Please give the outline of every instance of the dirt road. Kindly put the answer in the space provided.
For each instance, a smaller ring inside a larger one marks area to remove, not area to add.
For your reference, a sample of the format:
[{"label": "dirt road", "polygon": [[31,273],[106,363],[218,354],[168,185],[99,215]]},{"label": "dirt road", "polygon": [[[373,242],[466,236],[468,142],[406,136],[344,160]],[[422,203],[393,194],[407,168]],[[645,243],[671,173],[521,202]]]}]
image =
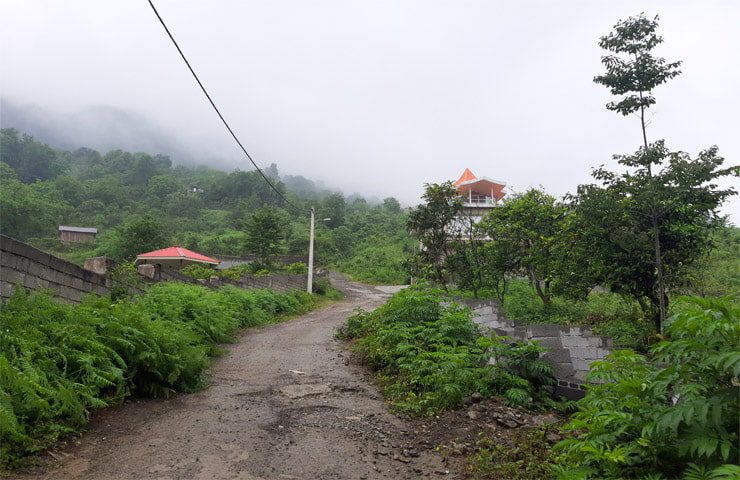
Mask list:
[{"label": "dirt road", "polygon": [[334,337],[335,329],[358,307],[371,309],[383,303],[389,292],[336,278],[334,282],[346,292],[345,301],[283,323],[245,331],[236,344],[227,346],[228,353],[215,361],[210,373],[210,388],[197,393],[180,395],[168,400],[149,400],[128,402],[120,407],[98,413],[77,444],[54,452],[42,466],[24,477],[55,479],[339,479],[414,478],[444,475],[446,468],[433,449],[418,449],[408,443],[412,426],[388,411],[379,393],[360,368],[349,365],[347,351]]}]

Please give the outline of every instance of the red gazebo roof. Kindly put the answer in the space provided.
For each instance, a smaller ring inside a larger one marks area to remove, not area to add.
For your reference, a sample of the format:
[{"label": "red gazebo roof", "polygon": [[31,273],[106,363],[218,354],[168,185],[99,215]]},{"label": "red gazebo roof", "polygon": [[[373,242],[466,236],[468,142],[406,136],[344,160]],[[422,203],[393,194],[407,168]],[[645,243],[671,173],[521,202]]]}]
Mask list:
[{"label": "red gazebo roof", "polygon": [[453,184],[461,194],[466,194],[470,191],[476,192],[480,194],[488,195],[489,194],[497,200],[501,200],[505,195],[502,189],[506,186],[505,182],[494,180],[484,176],[476,177],[469,168],[466,168],[458,180]]},{"label": "red gazebo roof", "polygon": [[179,246],[170,247],[141,254],[137,256],[137,260],[151,260],[155,259],[164,260],[164,259],[173,260],[183,259],[201,263],[214,264],[220,264],[219,260],[212,258]]},{"label": "red gazebo roof", "polygon": [[453,185],[456,186],[456,187],[465,182],[476,179],[476,177],[469,168],[466,168],[462,175],[460,177]]}]

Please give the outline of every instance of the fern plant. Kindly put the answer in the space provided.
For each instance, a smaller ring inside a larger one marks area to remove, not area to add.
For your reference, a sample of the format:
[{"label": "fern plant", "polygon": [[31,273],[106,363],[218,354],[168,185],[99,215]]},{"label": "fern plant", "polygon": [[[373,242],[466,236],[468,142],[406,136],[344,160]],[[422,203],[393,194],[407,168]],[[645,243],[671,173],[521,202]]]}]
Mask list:
[{"label": "fern plant", "polygon": [[58,303],[43,293],[27,294],[20,288],[6,304],[0,306],[0,467],[14,464],[27,455],[43,449],[60,436],[84,426],[93,410],[121,402],[128,395],[165,397],[176,391],[193,391],[205,385],[203,374],[211,356],[218,352],[217,342],[230,341],[236,329],[275,321],[285,314],[302,313],[317,303],[313,296],[300,292],[279,294],[272,291],[245,291],[229,286],[216,291],[190,284],[166,283],[154,285],[134,300],[122,295],[116,299],[92,296],[77,306]]},{"label": "fern plant", "polygon": [[[371,313],[357,311],[337,333],[339,337],[357,340],[355,346],[366,364],[377,371],[384,386],[384,392],[394,407],[404,412],[419,415],[427,415],[460,406],[465,398],[477,391],[485,396],[503,394],[508,404],[515,405],[530,405],[547,396],[544,387],[552,383],[550,367],[539,359],[540,346],[530,345],[510,347],[499,340],[483,337],[472,320],[470,311],[447,299],[440,291],[424,286],[415,286],[403,290],[395,295],[385,304]],[[487,365],[491,353],[500,357],[496,365]]]},{"label": "fern plant", "polygon": [[647,357],[628,350],[613,353],[604,361],[592,364],[590,379],[599,383],[592,386],[580,404],[580,410],[566,427],[573,437],[558,444],[563,453],[562,466],[573,467],[576,473],[562,474],[562,478],[640,478],[647,475],[664,475],[668,478],[739,478],[722,476],[737,473],[739,428],[740,402],[740,319],[737,306],[729,300],[697,299],[688,300],[693,306],[670,319],[666,329],[666,339],[653,347]]}]

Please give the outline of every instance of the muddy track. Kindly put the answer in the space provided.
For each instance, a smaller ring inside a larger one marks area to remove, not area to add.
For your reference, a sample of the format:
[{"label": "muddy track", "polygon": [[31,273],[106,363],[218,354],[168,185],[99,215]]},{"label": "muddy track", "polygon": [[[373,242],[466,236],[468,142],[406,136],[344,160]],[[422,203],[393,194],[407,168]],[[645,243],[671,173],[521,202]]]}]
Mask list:
[{"label": "muddy track", "polygon": [[414,427],[388,411],[378,391],[362,369],[350,364],[347,351],[334,337],[335,330],[358,307],[371,309],[383,303],[388,296],[383,290],[347,281],[334,275],[333,282],[345,291],[345,301],[280,324],[245,331],[236,343],[226,347],[228,353],[215,361],[210,371],[210,387],[198,393],[178,395],[168,400],[137,400],[96,414],[87,431],[72,445],[42,456],[40,467],[22,474],[19,478],[74,479],[305,479],[415,478],[446,473],[441,457],[432,449],[422,450],[406,449]]}]

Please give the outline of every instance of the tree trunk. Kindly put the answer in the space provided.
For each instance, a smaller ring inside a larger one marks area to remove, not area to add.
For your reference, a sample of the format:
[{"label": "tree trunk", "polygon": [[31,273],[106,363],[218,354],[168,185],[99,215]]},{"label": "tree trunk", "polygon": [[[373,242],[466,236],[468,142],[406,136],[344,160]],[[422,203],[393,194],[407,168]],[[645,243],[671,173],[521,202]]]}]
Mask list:
[{"label": "tree trunk", "polygon": [[549,294],[544,291],[541,284],[534,271],[530,266],[529,270],[530,278],[535,288],[538,295],[542,301],[544,305],[549,305],[551,300]]},{"label": "tree trunk", "polygon": [[[666,316],[666,294],[664,280],[660,239],[657,214],[654,203],[651,213],[652,226],[654,241],[654,256],[657,280],[658,314],[654,318],[655,327],[658,334],[662,333],[662,325],[664,324]],[[648,148],[648,143],[646,134],[645,111],[644,105],[640,107],[640,116],[643,139],[646,155]],[[652,178],[651,166],[649,162],[647,165],[648,175]],[[639,94],[641,101],[643,97],[641,90]]]},{"label": "tree trunk", "polygon": [[657,293],[659,310],[655,324],[656,328],[656,333],[662,333],[662,326],[665,321],[666,315],[666,295],[663,274],[662,256],[658,225],[656,216],[653,214],[653,228],[656,270],[657,280]]}]

